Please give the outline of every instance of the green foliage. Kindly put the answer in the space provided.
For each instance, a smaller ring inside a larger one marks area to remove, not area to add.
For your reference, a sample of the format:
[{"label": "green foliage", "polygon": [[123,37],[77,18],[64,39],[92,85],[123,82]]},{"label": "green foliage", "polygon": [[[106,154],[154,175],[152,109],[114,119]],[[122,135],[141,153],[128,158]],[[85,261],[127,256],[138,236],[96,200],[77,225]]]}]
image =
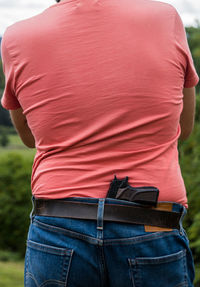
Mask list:
[{"label": "green foliage", "polygon": [[[188,197],[188,204],[189,206],[187,215],[184,221],[184,226],[187,232],[190,241],[190,245],[194,258],[197,272],[196,270],[195,286],[200,286],[200,270],[198,269],[200,265],[200,187],[200,144],[200,124],[199,113],[197,112],[196,115],[196,121],[194,130],[192,134],[188,140],[184,142],[179,143],[180,165],[186,188]],[[198,112],[200,108],[200,94],[197,97],[197,110]]]},{"label": "green foliage", "polygon": [[[0,103],[0,125],[9,126],[13,125],[11,123],[11,121],[9,116],[9,112],[2,107]],[[2,67],[2,62],[0,57],[0,99],[1,99],[3,92],[3,91],[5,84],[5,80]]]},{"label": "green foliage", "polygon": [[22,259],[21,258],[21,257],[19,253],[17,253],[5,250],[0,250],[0,261],[3,262],[16,262]]},{"label": "green foliage", "polygon": [[[3,126],[11,126],[12,124],[10,119],[9,112],[6,110],[0,105],[0,125]],[[0,93],[0,98],[1,96],[1,91]]]},{"label": "green foliage", "polygon": [[25,253],[25,244],[29,223],[29,216],[32,206],[31,202],[30,181],[31,177],[32,159],[31,161],[26,158],[26,161],[22,156],[15,153],[10,153],[5,156],[0,156],[0,226],[4,228],[0,228],[0,249],[20,252],[23,257]]},{"label": "green foliage", "polygon": [[3,89],[5,84],[5,79],[3,71],[2,61],[0,58],[0,89]]},{"label": "green foliage", "polygon": [[14,127],[12,126],[0,125],[0,135],[2,130],[6,133],[6,134],[10,136],[10,135],[17,136],[18,137],[17,133]]},{"label": "green foliage", "polygon": [[7,133],[5,128],[0,126],[0,146],[5,147],[9,144],[9,140],[8,133]]},{"label": "green foliage", "polygon": [[195,280],[194,285],[195,287],[199,287],[200,285],[199,286],[200,280],[200,265],[198,265],[197,267],[196,265],[195,272]]},{"label": "green foliage", "polygon": [[[185,218],[184,222],[184,226],[187,232],[190,241],[190,245],[193,254],[196,267],[198,267],[200,263],[200,239],[199,241],[200,235],[200,192],[199,188],[200,184],[200,150],[199,146],[200,134],[200,124],[198,123],[195,127],[193,134],[188,141],[184,142],[180,148],[180,152],[181,156],[180,163],[183,176],[186,187],[188,198],[188,206],[189,204],[188,212]],[[200,286],[200,273],[196,272],[195,282],[196,286]]]},{"label": "green foliage", "polygon": [[[197,22],[197,27],[186,27],[186,29],[188,40],[189,45],[193,58],[196,69],[198,74],[200,75],[200,60],[199,62],[200,54],[200,22]],[[197,90],[199,93],[200,89],[200,82],[197,87]]]}]

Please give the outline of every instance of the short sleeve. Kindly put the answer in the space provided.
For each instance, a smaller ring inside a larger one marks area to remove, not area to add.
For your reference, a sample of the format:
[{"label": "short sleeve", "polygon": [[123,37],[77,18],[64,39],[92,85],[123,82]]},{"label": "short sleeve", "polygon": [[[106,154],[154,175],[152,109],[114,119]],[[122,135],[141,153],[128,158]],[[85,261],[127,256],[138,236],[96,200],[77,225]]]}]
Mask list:
[{"label": "short sleeve", "polygon": [[176,47],[181,65],[185,68],[184,71],[184,80],[185,78],[184,84],[184,88],[189,88],[193,87],[197,85],[199,81],[199,77],[195,68],[193,60],[189,46],[185,29],[181,18],[177,11],[176,10],[175,21],[175,29]]},{"label": "short sleeve", "polygon": [[2,58],[3,70],[5,77],[5,86],[3,94],[1,101],[2,106],[6,109],[9,110],[14,110],[20,108],[21,106],[16,96],[15,91],[15,69],[14,64],[10,56],[9,51],[6,44],[6,31],[2,39],[1,46],[1,54]]}]

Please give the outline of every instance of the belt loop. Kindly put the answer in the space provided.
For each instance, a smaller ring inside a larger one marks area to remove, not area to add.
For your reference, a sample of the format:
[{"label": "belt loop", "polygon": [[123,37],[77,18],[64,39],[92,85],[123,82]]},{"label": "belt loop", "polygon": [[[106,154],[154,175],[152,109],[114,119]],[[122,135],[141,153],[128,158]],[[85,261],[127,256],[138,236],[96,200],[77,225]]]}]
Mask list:
[{"label": "belt loop", "polygon": [[35,198],[33,195],[31,199],[32,201],[32,209],[30,215],[29,215],[31,223],[33,223],[33,220],[35,216],[34,212],[35,210]]},{"label": "belt loop", "polygon": [[98,204],[97,219],[97,229],[103,231],[103,220],[104,212],[105,198],[100,198]]},{"label": "belt loop", "polygon": [[182,223],[185,216],[187,212],[187,211],[186,207],[182,205],[181,217],[180,218],[179,222],[180,234],[181,234],[185,233],[183,232],[183,228]]}]

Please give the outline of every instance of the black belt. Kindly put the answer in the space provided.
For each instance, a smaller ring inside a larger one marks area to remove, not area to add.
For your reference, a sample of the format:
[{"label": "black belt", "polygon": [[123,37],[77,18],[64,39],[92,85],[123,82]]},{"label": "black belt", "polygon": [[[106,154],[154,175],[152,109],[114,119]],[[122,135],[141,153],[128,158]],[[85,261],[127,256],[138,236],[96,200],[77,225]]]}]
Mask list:
[{"label": "black belt", "polygon": [[[131,205],[133,206],[116,204],[111,204],[105,203],[104,210],[104,215],[103,217],[104,221],[110,221],[126,223],[141,224],[159,227],[174,229],[180,229],[179,222],[181,216],[181,212],[168,211],[160,210],[153,208]],[[62,200],[52,200],[36,199],[35,197],[34,206],[34,215],[56,217],[69,218],[80,219],[97,220],[98,203],[75,202]]]}]

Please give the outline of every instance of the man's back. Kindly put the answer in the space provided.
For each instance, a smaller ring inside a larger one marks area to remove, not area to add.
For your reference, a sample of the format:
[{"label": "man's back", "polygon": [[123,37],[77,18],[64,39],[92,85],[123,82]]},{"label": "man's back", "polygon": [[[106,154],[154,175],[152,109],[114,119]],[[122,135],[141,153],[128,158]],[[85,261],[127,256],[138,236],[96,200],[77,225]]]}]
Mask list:
[{"label": "man's back", "polygon": [[[109,184],[115,173],[119,177],[129,176],[129,181],[132,186],[154,185],[160,189],[159,200],[172,201],[186,205],[187,201],[184,183],[182,178],[178,161],[177,142],[180,132],[180,116],[182,109],[183,87],[192,87],[197,83],[198,78],[192,65],[192,60],[188,48],[184,43],[185,35],[180,17],[172,6],[160,2],[137,0],[81,1],[77,0],[71,1],[67,0],[52,6],[36,17],[17,23],[8,29],[4,37],[2,52],[7,53],[10,58],[10,80],[12,84],[5,89],[3,104],[8,108],[22,107],[36,141],[37,152],[33,167],[32,190],[35,197],[58,198],[77,196],[102,198],[106,196]],[[14,92],[18,99],[14,98]]]}]

